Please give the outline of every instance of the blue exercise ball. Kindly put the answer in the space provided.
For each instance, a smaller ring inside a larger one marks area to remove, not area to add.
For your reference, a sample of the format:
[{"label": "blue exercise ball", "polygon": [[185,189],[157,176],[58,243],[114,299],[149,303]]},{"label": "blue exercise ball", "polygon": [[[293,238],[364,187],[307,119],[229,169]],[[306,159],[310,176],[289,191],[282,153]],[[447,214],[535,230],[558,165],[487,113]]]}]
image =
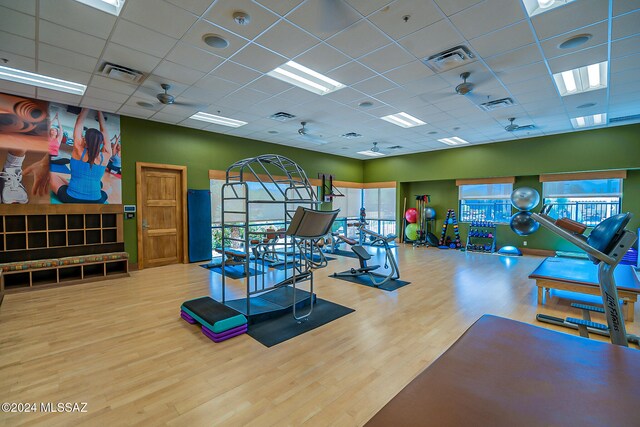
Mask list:
[{"label": "blue exercise ball", "polygon": [[540,224],[531,217],[531,212],[526,211],[522,211],[515,214],[511,217],[510,224],[511,229],[517,234],[521,236],[526,236],[531,234],[537,231],[540,225]]},{"label": "blue exercise ball", "polygon": [[424,216],[427,220],[431,220],[436,218],[436,210],[431,207],[426,207],[424,210]]},{"label": "blue exercise ball", "polygon": [[511,195],[511,202],[514,207],[519,210],[524,211],[529,211],[535,208],[539,204],[540,200],[540,196],[537,190],[530,187],[522,187],[513,191]]}]

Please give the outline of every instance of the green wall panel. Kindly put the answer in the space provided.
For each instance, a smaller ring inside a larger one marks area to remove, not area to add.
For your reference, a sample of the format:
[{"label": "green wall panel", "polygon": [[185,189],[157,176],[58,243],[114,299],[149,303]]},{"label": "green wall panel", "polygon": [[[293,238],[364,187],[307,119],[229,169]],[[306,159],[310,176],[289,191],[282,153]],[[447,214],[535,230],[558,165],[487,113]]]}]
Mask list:
[{"label": "green wall panel", "polygon": [[[188,166],[188,189],[209,189],[208,171],[225,169],[238,160],[264,154],[279,154],[290,158],[300,164],[310,178],[315,178],[320,172],[334,175],[337,180],[363,182],[363,169],[361,160],[332,155],[253,140],[122,116],[121,121],[121,129],[123,140],[123,165],[122,170],[123,204],[136,204],[135,173],[135,162],[163,163]],[[135,220],[125,220],[124,232],[125,240],[125,248],[131,257],[132,262],[137,262],[137,236]]]}]

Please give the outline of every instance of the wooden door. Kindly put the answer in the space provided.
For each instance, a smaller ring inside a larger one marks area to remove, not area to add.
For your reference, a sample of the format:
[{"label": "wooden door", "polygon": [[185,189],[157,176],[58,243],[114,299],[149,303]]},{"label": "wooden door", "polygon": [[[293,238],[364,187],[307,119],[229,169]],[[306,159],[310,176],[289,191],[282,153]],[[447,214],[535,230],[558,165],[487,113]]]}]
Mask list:
[{"label": "wooden door", "polygon": [[138,268],[153,267],[177,263],[186,262],[187,249],[186,220],[186,167],[178,166],[137,163],[138,229]]}]

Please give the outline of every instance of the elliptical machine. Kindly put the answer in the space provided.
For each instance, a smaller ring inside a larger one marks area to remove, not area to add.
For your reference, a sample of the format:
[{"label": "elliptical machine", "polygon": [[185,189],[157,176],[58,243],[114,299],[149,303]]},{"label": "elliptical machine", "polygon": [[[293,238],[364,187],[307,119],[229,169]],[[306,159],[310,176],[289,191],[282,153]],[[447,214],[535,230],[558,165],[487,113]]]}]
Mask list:
[{"label": "elliptical machine", "polygon": [[390,268],[389,273],[385,275],[373,272],[381,267],[380,265],[368,265],[367,263],[372,257],[370,253],[361,245],[352,245],[351,248],[358,258],[360,266],[359,268],[352,268],[347,271],[337,273],[333,273],[333,277],[357,277],[367,275],[375,287],[380,287],[390,281],[399,279],[400,273],[398,266],[389,243],[394,241],[397,236],[392,234],[384,236],[366,228],[361,224],[360,231],[361,236],[367,235],[371,237],[370,244],[384,247],[385,251],[385,260],[384,269]]}]

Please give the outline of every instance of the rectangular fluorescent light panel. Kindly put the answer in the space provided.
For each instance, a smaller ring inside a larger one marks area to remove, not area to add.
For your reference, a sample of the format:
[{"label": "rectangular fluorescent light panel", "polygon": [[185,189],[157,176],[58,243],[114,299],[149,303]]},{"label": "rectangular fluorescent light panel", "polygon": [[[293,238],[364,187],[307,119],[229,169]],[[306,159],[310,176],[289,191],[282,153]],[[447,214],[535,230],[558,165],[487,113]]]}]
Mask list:
[{"label": "rectangular fluorescent light panel", "polygon": [[554,74],[553,77],[561,96],[566,96],[606,88],[608,83],[607,72],[608,61],[604,62],[593,64]]},{"label": "rectangular fluorescent light panel", "polygon": [[385,154],[380,152],[376,152],[369,150],[365,150],[367,151],[361,151],[356,153],[359,154],[371,157],[377,157],[384,156]]},{"label": "rectangular fluorescent light panel", "polygon": [[113,15],[118,16],[126,0],[75,0],[78,2],[100,10],[109,13]]},{"label": "rectangular fluorescent light panel", "polygon": [[2,66],[0,66],[0,79],[33,86],[49,89],[68,93],[76,95],[83,95],[86,89],[85,85],[55,78],[20,70]]},{"label": "rectangular fluorescent light panel", "polygon": [[457,145],[461,145],[468,144],[470,143],[461,138],[455,136],[453,137],[438,139],[438,141],[447,145],[455,146]]},{"label": "rectangular fluorescent light panel", "polygon": [[345,87],[345,85],[293,61],[290,61],[285,64],[271,71],[267,75],[309,91],[321,95],[325,95],[336,91]]},{"label": "rectangular fluorescent light panel", "polygon": [[601,113],[599,114],[594,114],[594,115],[571,118],[572,126],[576,129],[588,127],[600,126],[607,123],[607,113]]},{"label": "rectangular fluorescent light panel", "polygon": [[399,113],[385,116],[380,118],[381,119],[401,127],[405,128],[409,128],[418,126],[426,124],[426,123],[404,112]]},{"label": "rectangular fluorescent light panel", "polygon": [[543,13],[568,4],[576,0],[523,0],[527,12],[530,17]]},{"label": "rectangular fluorescent light panel", "polygon": [[210,114],[202,112],[198,112],[190,117],[192,119],[212,123],[220,125],[232,127],[236,128],[247,124],[247,122],[242,121],[224,117]]}]

